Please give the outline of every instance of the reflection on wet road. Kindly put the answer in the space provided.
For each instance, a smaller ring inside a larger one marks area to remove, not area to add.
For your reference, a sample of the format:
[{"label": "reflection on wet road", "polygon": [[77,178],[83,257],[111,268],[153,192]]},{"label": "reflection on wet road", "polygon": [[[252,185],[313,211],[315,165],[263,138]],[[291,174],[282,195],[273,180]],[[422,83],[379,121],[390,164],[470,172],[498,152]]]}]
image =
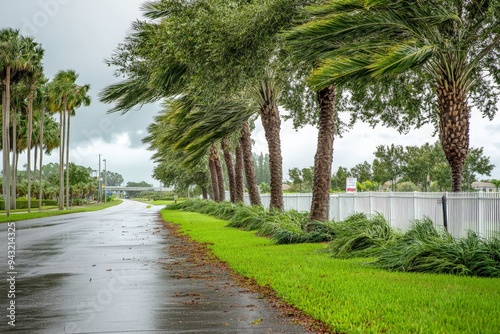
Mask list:
[{"label": "reflection on wet road", "polygon": [[[177,259],[169,255],[166,248],[171,237],[158,220],[158,207],[147,208],[145,204],[126,200],[123,204],[101,211],[75,214],[20,222],[16,222],[16,267],[17,271],[15,299],[16,311],[15,328],[8,326],[6,294],[8,290],[6,253],[2,254],[0,266],[2,281],[0,288],[2,307],[0,333],[235,333],[305,332],[301,327],[283,324],[276,327],[253,326],[245,313],[244,305],[254,305],[252,318],[262,317],[261,312],[269,316],[269,309],[260,309],[255,297],[245,294],[232,294],[219,302],[207,300],[203,309],[198,304],[188,305],[177,297],[188,291],[194,291],[209,298],[207,287],[195,282],[180,280],[174,277],[164,268]],[[7,239],[7,224],[0,224],[0,238],[2,246]],[[226,307],[233,311],[241,304],[241,315],[231,313],[231,320],[220,308]],[[207,311],[207,305],[213,309]]]}]

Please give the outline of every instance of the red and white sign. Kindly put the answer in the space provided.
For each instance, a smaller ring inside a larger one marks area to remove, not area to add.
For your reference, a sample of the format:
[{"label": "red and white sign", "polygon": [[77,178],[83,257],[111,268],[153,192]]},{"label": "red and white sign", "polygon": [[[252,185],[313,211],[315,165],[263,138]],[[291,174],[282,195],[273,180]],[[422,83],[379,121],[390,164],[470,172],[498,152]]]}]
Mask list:
[{"label": "red and white sign", "polygon": [[356,183],[357,185],[357,178],[346,178],[346,192],[356,192],[357,190]]}]

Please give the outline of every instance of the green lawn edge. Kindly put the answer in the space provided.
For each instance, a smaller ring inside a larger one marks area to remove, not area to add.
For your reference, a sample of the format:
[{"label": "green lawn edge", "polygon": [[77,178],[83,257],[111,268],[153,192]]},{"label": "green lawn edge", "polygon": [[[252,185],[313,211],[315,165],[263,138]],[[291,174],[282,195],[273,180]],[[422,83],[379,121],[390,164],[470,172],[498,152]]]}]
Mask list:
[{"label": "green lawn edge", "polygon": [[[158,205],[170,205],[175,204],[175,201],[173,200],[151,200],[134,198],[131,200],[147,204]],[[184,200],[178,200],[177,203],[179,203],[183,201]]]},{"label": "green lawn edge", "polygon": [[225,262],[238,274],[254,279],[258,284],[272,288],[285,301],[297,307],[309,315],[324,322],[336,331],[349,333],[500,333],[500,279],[412,273],[390,272],[365,265],[366,259],[339,260],[331,258],[324,250],[326,245],[316,244],[277,245],[267,238],[259,237],[254,233],[226,227],[228,222],[197,213],[169,210],[161,210],[163,220],[180,225],[182,231],[196,241],[207,244],[216,257]]},{"label": "green lawn edge", "polygon": [[49,217],[75,213],[96,211],[105,209],[113,206],[118,205],[124,201],[120,200],[114,200],[109,202],[90,205],[89,206],[79,207],[70,208],[69,210],[53,210],[38,212],[38,208],[32,209],[32,213],[12,213],[9,217],[5,216],[5,212],[0,218],[0,223],[20,221],[32,219]]}]

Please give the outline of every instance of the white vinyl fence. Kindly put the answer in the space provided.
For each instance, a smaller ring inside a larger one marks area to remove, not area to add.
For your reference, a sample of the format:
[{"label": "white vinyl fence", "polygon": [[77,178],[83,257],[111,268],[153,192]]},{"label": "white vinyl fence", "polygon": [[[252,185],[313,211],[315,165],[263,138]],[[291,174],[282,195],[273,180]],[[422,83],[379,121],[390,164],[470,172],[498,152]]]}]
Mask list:
[{"label": "white vinyl fence", "polygon": [[[448,220],[448,231],[455,237],[462,237],[466,235],[468,230],[474,231],[484,237],[490,237],[500,232],[500,193],[496,192],[459,193],[387,192],[364,192],[360,193],[350,193],[330,194],[329,220],[341,221],[353,213],[364,213],[370,215],[378,213],[382,214],[392,227],[405,231],[409,229],[413,220],[427,217],[431,219],[437,227],[443,227],[443,209],[442,196],[446,196],[446,212]],[[312,199],[312,194],[308,193],[284,194],[284,206],[285,210],[309,211]],[[269,208],[270,200],[270,194],[261,194],[261,199],[264,207]],[[245,204],[250,204],[248,194],[245,194]]]}]

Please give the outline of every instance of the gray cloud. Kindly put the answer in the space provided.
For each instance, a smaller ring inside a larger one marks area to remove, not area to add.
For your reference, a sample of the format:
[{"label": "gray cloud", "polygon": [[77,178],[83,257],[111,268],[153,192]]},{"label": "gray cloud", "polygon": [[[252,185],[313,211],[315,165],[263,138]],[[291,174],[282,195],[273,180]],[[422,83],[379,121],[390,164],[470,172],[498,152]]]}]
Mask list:
[{"label": "gray cloud", "polygon": [[[74,69],[79,73],[78,84],[91,84],[90,96],[93,98],[91,106],[78,109],[72,120],[71,145],[79,164],[93,166],[96,152],[86,152],[97,148],[92,144],[97,140],[103,145],[110,144],[120,146],[115,142],[118,134],[127,134],[129,141],[126,148],[146,150],[141,141],[145,135],[147,126],[153,121],[153,117],[159,109],[159,105],[148,105],[138,110],[132,110],[124,116],[106,113],[112,107],[98,102],[98,94],[105,87],[120,80],[112,75],[114,70],[104,63],[104,58],[109,58],[118,44],[124,40],[132,22],[140,17],[139,7],[143,0],[84,0],[24,0],[22,1],[9,1],[9,5],[4,7],[0,14],[1,27],[10,27],[20,29],[23,35],[32,35],[45,48],[44,65],[46,75],[51,79],[59,70]],[[150,175],[153,163],[148,162],[148,171],[136,167],[127,177],[131,179],[135,178],[152,182]],[[122,168],[131,169],[130,164],[123,164]],[[128,172],[116,170],[118,172],[129,174]],[[86,154],[76,154],[82,151]],[[143,155],[149,157],[149,152]],[[116,150],[123,149],[117,146]]]}]

